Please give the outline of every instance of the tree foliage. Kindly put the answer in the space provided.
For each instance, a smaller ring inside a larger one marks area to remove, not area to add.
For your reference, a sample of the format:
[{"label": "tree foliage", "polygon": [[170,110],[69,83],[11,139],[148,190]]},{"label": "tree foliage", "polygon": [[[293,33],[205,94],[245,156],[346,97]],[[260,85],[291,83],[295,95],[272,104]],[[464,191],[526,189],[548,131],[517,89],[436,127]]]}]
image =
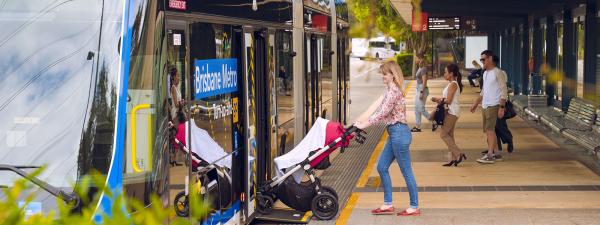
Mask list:
[{"label": "tree foliage", "polygon": [[[350,8],[357,22],[353,27],[351,34],[357,37],[366,37],[366,38],[374,36],[374,31],[378,31],[399,41],[403,41],[407,42],[409,50],[416,50],[417,53],[423,53],[427,44],[428,34],[427,32],[413,32],[411,26],[403,20],[399,14],[394,9],[389,0],[352,0],[350,3]],[[420,4],[421,0],[413,0],[413,6],[416,18],[420,18]]]},{"label": "tree foliage", "polygon": [[[26,205],[32,202],[34,198],[34,194],[29,194],[33,188],[32,184],[25,179],[18,180],[9,188],[2,189],[0,204],[0,225],[70,225],[74,224],[81,225],[121,225],[128,224],[135,225],[139,224],[150,225],[161,225],[167,223],[177,225],[190,224],[190,221],[198,221],[206,216],[209,210],[209,206],[203,202],[198,194],[193,191],[190,192],[191,218],[175,217],[173,208],[169,207],[164,207],[164,202],[156,196],[151,197],[151,203],[149,207],[135,199],[126,198],[123,193],[111,193],[109,189],[104,186],[105,177],[94,173],[91,175],[86,175],[79,181],[74,190],[80,198],[83,206],[74,213],[73,206],[57,199],[57,210],[52,210],[46,214],[39,214],[27,215],[26,209]],[[98,191],[92,199],[87,198],[90,187],[96,187],[100,190],[103,190],[104,195],[113,201],[113,205],[112,212],[110,216],[97,212],[95,202],[97,202],[102,191]],[[101,216],[101,222],[95,221],[92,218],[97,215]],[[41,170],[32,173],[33,177],[40,174]],[[19,204],[20,201],[25,201],[24,205]],[[136,213],[128,213],[133,210]]]}]

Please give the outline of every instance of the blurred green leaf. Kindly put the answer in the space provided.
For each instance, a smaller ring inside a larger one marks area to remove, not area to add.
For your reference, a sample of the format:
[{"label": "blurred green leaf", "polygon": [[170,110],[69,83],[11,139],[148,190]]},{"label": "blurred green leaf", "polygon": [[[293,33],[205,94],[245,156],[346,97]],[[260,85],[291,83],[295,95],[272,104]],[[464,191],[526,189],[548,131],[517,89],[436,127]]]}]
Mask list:
[{"label": "blurred green leaf", "polygon": [[[108,225],[125,225],[129,224],[140,225],[162,225],[168,222],[173,225],[184,224],[190,224],[190,219],[193,221],[198,221],[208,215],[209,207],[195,191],[191,191],[190,204],[192,210],[190,218],[185,218],[175,217],[172,206],[165,206],[165,203],[157,195],[151,196],[150,204],[147,205],[135,199],[126,197],[123,192],[117,193],[111,193],[105,185],[105,177],[95,172],[93,172],[88,175],[82,177],[74,186],[74,192],[78,194],[84,203],[84,207],[77,213],[72,212],[72,205],[68,205],[63,201],[57,198],[57,209],[44,214],[35,214],[26,218],[25,213],[26,204],[19,208],[19,201],[23,201],[27,203],[31,202],[34,198],[33,194],[24,195],[27,193],[32,193],[32,185],[25,179],[16,180],[9,188],[2,189],[4,194],[4,198],[0,200],[0,225],[95,225],[99,224]],[[107,196],[111,198],[113,202],[112,212],[111,217],[103,214],[101,223],[95,223],[92,218],[96,212],[96,204],[103,190],[106,197]],[[43,169],[38,169],[30,176],[35,177],[41,173]],[[92,199],[89,199],[90,190],[95,189]]]}]

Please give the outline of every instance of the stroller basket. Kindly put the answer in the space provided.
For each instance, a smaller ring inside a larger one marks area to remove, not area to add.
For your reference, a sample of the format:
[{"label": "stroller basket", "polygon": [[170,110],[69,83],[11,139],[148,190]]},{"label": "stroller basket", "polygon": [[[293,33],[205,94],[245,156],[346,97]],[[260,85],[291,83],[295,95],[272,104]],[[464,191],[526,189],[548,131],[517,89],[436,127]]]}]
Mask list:
[{"label": "stroller basket", "polygon": [[288,177],[288,178],[276,188],[275,192],[277,197],[286,205],[296,210],[303,212],[310,211],[311,209],[311,201],[317,194],[315,190],[316,183],[297,183],[292,177]]}]

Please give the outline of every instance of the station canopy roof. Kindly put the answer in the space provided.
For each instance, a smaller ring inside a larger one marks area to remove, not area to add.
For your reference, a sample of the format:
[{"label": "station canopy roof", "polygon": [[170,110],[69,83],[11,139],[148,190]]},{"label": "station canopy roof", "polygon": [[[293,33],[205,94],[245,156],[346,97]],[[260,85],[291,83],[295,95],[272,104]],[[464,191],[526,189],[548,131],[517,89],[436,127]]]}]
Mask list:
[{"label": "station canopy roof", "polygon": [[[429,17],[459,17],[462,19],[474,19],[477,23],[477,30],[490,31],[499,30],[522,23],[530,16],[537,18],[541,18],[557,14],[566,8],[575,8],[581,4],[585,4],[586,0],[502,0],[492,1],[470,0],[422,0],[421,7],[422,12],[427,12]],[[411,0],[389,0],[406,23],[410,24],[412,19],[412,7]]]}]

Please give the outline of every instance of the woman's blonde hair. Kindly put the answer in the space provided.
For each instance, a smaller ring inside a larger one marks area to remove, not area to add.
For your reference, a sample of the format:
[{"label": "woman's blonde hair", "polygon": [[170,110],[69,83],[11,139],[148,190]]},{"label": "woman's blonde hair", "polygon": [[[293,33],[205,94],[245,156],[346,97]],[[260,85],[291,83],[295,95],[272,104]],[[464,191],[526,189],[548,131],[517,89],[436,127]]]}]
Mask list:
[{"label": "woman's blonde hair", "polygon": [[393,80],[397,87],[404,93],[404,89],[403,84],[404,84],[403,73],[400,66],[395,62],[393,61],[388,61],[381,64],[380,69],[382,73],[390,73],[392,74],[394,79]]},{"label": "woman's blonde hair", "polygon": [[477,69],[481,69],[481,65],[475,60],[472,61],[473,66]]}]

